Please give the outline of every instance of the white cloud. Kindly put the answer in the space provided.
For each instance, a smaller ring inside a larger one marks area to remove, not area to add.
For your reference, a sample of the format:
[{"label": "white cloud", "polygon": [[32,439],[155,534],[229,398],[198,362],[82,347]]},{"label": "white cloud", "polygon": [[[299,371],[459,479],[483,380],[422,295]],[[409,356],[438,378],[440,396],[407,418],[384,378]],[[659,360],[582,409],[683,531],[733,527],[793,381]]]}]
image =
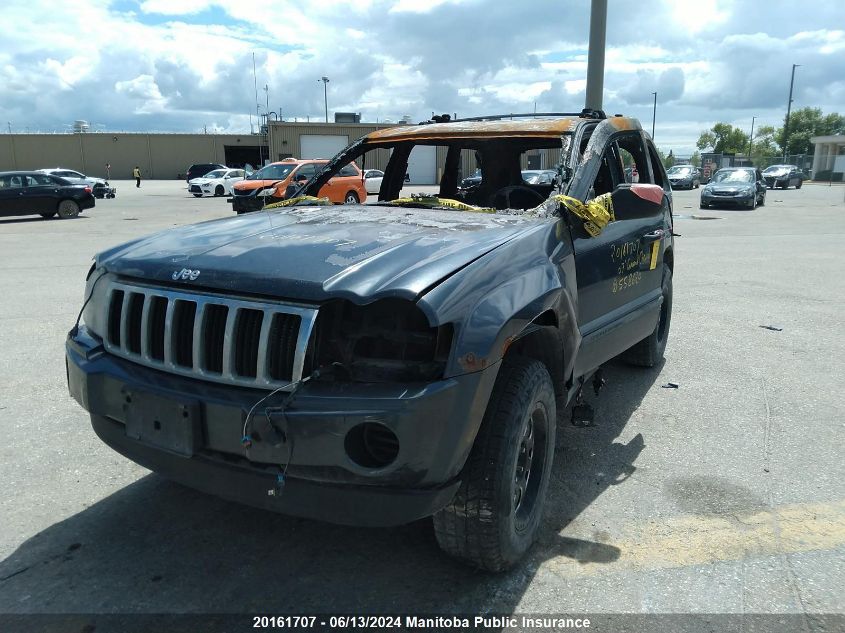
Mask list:
[{"label": "white cloud", "polygon": [[[269,86],[270,109],[288,116],[323,118],[323,91],[319,76],[329,76],[329,109],[362,112],[365,119],[411,117],[418,121],[436,111],[468,116],[517,109],[570,110],[581,108],[585,86],[589,2],[569,3],[564,11],[557,0],[536,0],[530,7],[491,0],[323,0],[304,4],[281,0],[255,7],[212,0],[145,0],[134,13],[105,0],[71,0],[64,2],[6,0],[0,32],[0,83],[4,88],[0,118],[18,128],[61,129],[74,118],[86,118],[112,129],[195,130],[203,127],[244,132],[255,109],[251,53],[256,55],[257,84]],[[718,120],[747,123],[752,116],[776,124],[782,119],[791,65],[802,64],[796,73],[795,108],[810,105],[833,111],[843,109],[845,86],[840,73],[845,31],[831,27],[845,24],[845,3],[828,2],[797,13],[792,5],[745,0],[664,1],[645,8],[632,0],[621,0],[608,16],[605,86],[606,109],[651,120],[650,93],[659,91],[657,139],[691,148],[700,131]],[[266,107],[264,93],[258,90],[262,110]]]}]

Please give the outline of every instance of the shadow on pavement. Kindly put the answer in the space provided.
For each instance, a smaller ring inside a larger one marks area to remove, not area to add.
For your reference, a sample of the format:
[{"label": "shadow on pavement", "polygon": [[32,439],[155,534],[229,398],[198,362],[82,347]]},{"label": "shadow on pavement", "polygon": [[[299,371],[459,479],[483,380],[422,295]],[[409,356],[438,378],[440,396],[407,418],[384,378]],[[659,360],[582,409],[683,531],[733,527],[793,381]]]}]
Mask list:
[{"label": "shadow on pavement", "polygon": [[562,536],[558,533],[610,486],[624,485],[646,443],[640,434],[626,444],[614,442],[656,379],[660,369],[644,370],[612,365],[604,371],[609,383],[598,400],[597,426],[585,429],[570,427],[567,411],[560,415],[557,453],[545,525],[540,541],[521,565],[507,573],[492,575],[463,567],[440,553],[429,520],[391,529],[358,529],[287,517],[219,500],[176,485],[156,475],[147,476],[28,539],[0,565],[0,613],[244,613],[349,613],[410,612],[418,614],[514,612],[537,567],[550,557],[564,556],[585,563],[613,563],[621,552],[599,534],[595,541]]}]

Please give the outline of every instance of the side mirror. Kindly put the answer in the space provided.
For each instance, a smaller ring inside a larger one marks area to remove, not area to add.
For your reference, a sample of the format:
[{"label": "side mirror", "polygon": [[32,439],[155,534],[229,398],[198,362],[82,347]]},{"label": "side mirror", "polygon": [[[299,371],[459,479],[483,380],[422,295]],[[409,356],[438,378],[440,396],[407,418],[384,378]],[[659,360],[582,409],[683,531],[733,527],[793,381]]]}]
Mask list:
[{"label": "side mirror", "polygon": [[637,183],[625,183],[619,185],[611,194],[614,217],[618,220],[645,218],[658,215],[662,212],[665,193],[662,187],[653,184]]}]

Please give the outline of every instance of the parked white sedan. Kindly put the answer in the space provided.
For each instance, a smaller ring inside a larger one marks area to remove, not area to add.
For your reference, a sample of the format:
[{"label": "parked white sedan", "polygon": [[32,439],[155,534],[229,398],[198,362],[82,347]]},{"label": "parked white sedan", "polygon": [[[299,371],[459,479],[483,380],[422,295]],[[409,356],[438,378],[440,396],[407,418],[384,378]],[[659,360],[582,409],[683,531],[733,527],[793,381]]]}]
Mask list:
[{"label": "parked white sedan", "polygon": [[205,195],[223,196],[232,194],[232,185],[237,182],[244,179],[245,173],[243,169],[217,169],[208,173],[201,177],[193,179],[188,182],[188,191],[196,197],[201,197]]},{"label": "parked white sedan", "polygon": [[366,190],[368,194],[377,194],[379,191],[382,183],[384,172],[377,169],[369,169],[364,172]]}]

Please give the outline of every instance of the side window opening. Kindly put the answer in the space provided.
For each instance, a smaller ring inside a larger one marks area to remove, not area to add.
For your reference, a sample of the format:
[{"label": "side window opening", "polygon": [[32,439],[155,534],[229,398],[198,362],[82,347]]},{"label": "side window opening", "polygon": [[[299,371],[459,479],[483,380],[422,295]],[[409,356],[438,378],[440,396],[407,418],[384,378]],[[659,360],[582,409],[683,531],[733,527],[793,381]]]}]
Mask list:
[{"label": "side window opening", "polygon": [[648,147],[648,151],[651,162],[652,171],[654,180],[654,184],[658,185],[665,189],[668,189],[667,182],[667,178],[665,177],[662,162],[654,147],[649,142]]},{"label": "side window opening", "polygon": [[625,181],[631,183],[635,182],[646,183],[652,182],[651,173],[640,135],[638,134],[626,134],[619,138],[617,142],[622,162],[624,167]]}]

